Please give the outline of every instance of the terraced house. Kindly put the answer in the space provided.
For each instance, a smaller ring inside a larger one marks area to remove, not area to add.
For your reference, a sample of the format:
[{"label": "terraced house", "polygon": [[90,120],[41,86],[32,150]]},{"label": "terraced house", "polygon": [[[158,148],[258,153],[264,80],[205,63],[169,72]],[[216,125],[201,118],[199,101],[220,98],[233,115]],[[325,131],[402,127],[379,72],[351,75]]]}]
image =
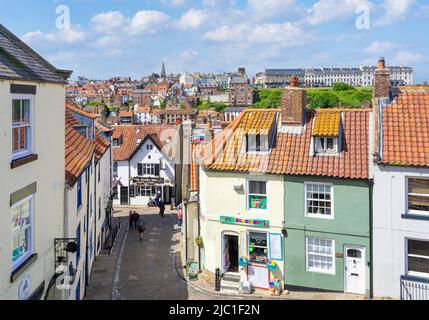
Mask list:
[{"label": "terraced house", "polygon": [[374,127],[376,141],[374,145],[374,159],[375,163],[374,178],[374,295],[380,297],[389,297],[416,300],[429,300],[429,89],[425,87],[400,87],[399,92],[390,88],[387,79],[391,74],[382,62],[375,74],[380,84],[376,89],[375,114],[377,118]]},{"label": "terraced house", "polygon": [[281,109],[257,110],[244,110],[236,120],[210,145],[204,149],[203,162],[199,180],[201,232],[204,242],[204,250],[215,254],[205,254],[204,268],[213,276],[217,268],[223,276],[225,288],[236,290],[240,280],[251,280],[255,288],[267,289],[274,279],[283,281],[286,286],[290,286],[365,294],[370,294],[370,219],[371,183],[369,179],[370,133],[371,110],[365,109],[306,110],[306,91],[297,87],[298,79],[294,77],[289,88],[284,91]]},{"label": "terraced house", "polygon": [[54,247],[56,238],[61,238],[63,234],[64,192],[64,115],[65,83],[72,72],[56,69],[4,27],[0,24],[0,139],[2,151],[0,153],[0,179],[2,183],[0,189],[0,300],[8,299],[12,300],[41,299],[47,296],[47,289],[55,273]]},{"label": "terraced house", "polygon": [[55,299],[70,300],[80,300],[84,297],[95,258],[100,252],[110,228],[111,218],[111,209],[112,153],[109,140],[109,135],[100,131],[94,115],[85,112],[72,105],[68,105],[66,109],[65,156],[66,191],[65,196],[66,205],[64,217],[64,235],[68,242],[77,243],[77,252],[70,254],[64,254],[61,261],[72,274],[68,287],[54,289]]}]

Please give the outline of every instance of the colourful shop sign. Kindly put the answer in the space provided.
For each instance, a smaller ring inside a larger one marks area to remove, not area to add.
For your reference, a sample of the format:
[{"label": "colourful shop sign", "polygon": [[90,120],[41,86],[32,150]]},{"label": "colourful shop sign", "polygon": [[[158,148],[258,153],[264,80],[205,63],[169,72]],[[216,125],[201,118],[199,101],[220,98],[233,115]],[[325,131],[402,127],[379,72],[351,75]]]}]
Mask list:
[{"label": "colourful shop sign", "polygon": [[224,224],[244,225],[253,227],[268,228],[270,227],[270,224],[268,220],[252,219],[245,219],[232,217],[224,216],[220,216],[220,222]]}]

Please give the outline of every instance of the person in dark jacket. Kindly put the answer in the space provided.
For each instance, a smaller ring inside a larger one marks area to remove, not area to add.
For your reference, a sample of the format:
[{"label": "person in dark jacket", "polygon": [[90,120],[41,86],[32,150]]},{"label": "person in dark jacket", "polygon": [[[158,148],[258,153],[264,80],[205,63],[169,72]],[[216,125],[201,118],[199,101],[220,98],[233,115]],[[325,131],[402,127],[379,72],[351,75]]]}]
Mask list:
[{"label": "person in dark jacket", "polygon": [[159,213],[162,218],[164,217],[165,205],[163,201],[162,202],[162,198],[159,202],[159,205],[160,213]]},{"label": "person in dark jacket", "polygon": [[139,217],[136,223],[137,229],[139,233],[140,241],[143,241],[143,234],[145,230],[146,226],[145,227],[145,223],[141,217],[139,215]]},{"label": "person in dark jacket", "polygon": [[137,227],[137,223],[139,219],[140,216],[139,215],[135,210],[133,213],[133,229],[136,229]]},{"label": "person in dark jacket", "polygon": [[129,228],[130,230],[133,229],[134,222],[133,222],[134,220],[133,213],[130,209],[129,214]]}]

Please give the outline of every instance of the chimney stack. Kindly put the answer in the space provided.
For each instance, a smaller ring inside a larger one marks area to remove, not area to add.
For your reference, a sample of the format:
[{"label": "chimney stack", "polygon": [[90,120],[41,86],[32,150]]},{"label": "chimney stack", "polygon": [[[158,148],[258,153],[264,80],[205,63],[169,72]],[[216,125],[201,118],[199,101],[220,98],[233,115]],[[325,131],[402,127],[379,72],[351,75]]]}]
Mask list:
[{"label": "chimney stack", "polygon": [[290,80],[290,84],[289,88],[284,89],[281,101],[281,105],[282,125],[291,125],[300,126],[304,125],[305,121],[305,111],[307,103],[307,92],[303,89],[299,88],[299,80],[297,76],[292,76]]},{"label": "chimney stack", "polygon": [[373,161],[376,163],[381,160],[380,155],[380,147],[382,144],[382,139],[380,135],[382,123],[383,122],[382,115],[382,106],[389,103],[391,90],[390,74],[390,70],[386,66],[385,60],[383,57],[379,59],[377,67],[374,74],[373,101],[373,133],[374,131],[373,140]]},{"label": "chimney stack", "polygon": [[377,69],[375,70],[374,77],[374,82],[373,97],[374,99],[383,98],[389,98],[390,96],[390,71],[386,66],[385,61],[385,57],[384,59],[383,57],[379,59]]}]

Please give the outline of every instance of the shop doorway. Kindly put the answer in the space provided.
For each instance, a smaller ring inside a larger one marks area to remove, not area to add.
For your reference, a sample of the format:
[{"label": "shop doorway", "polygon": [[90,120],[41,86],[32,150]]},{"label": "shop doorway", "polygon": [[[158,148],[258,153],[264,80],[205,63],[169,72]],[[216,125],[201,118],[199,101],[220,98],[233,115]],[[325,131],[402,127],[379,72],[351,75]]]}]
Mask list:
[{"label": "shop doorway", "polygon": [[238,263],[239,257],[239,239],[238,235],[229,233],[227,234],[223,234],[222,248],[223,248],[222,256],[223,258],[223,273],[239,273],[239,267]]},{"label": "shop doorway", "polygon": [[120,194],[120,204],[123,205],[128,205],[129,198],[128,197],[128,187],[121,187]]}]

